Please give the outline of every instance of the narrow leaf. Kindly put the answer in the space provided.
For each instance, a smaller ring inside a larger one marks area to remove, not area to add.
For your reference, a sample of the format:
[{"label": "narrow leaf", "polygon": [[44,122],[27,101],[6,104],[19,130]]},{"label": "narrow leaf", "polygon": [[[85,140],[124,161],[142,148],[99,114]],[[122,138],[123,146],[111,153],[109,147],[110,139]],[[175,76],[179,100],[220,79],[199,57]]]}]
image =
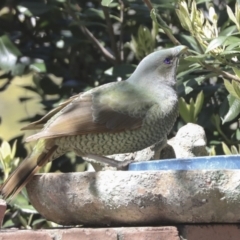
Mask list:
[{"label": "narrow leaf", "polygon": [[225,78],[224,80],[224,84],[229,93],[236,98],[238,98],[238,95],[237,95],[233,86],[230,81],[226,80]]},{"label": "narrow leaf", "polygon": [[197,96],[195,103],[195,105],[194,118],[196,119],[202,108],[204,100],[204,95],[202,90]]},{"label": "narrow leaf", "polygon": [[223,142],[222,143],[222,148],[225,155],[231,155],[232,153],[228,146]]},{"label": "narrow leaf", "polygon": [[179,111],[180,115],[182,118],[186,123],[190,122],[189,106],[188,105],[185,101],[184,98],[181,97],[179,100]]},{"label": "narrow leaf", "polygon": [[232,85],[236,94],[236,96],[239,100],[240,98],[240,84],[238,82],[234,81],[232,81]]},{"label": "narrow leaf", "polygon": [[108,7],[113,1],[114,0],[102,0],[101,2],[102,6]]},{"label": "narrow leaf", "polygon": [[231,150],[232,154],[237,154],[235,155],[239,154],[237,149],[236,146],[232,145],[234,146],[231,146]]},{"label": "narrow leaf", "polygon": [[15,157],[17,144],[17,140],[15,140],[13,144],[10,156],[12,160],[14,157]]},{"label": "narrow leaf", "polygon": [[205,52],[206,53],[207,53],[220,46],[223,45],[226,40],[227,40],[228,36],[220,36],[216,38],[211,41],[208,46]]},{"label": "narrow leaf", "polygon": [[11,148],[9,143],[7,141],[3,141],[0,149],[2,154],[3,159],[6,160],[7,156],[10,156],[11,152]]},{"label": "narrow leaf", "polygon": [[195,106],[193,98],[191,98],[190,101],[190,113],[189,111],[190,115],[189,113],[190,117],[190,122],[191,122],[195,123],[196,121],[195,117],[194,119]]},{"label": "narrow leaf", "polygon": [[232,120],[236,118],[240,113],[240,100],[234,97],[233,95],[229,94],[228,96],[229,106],[230,106],[229,110],[223,119],[223,121],[222,119],[223,124]]},{"label": "narrow leaf", "polygon": [[237,25],[237,21],[235,16],[230,7],[228,6],[226,6],[228,15],[231,20]]},{"label": "narrow leaf", "polygon": [[232,68],[235,74],[240,78],[240,69],[236,68],[232,67],[234,68]]}]

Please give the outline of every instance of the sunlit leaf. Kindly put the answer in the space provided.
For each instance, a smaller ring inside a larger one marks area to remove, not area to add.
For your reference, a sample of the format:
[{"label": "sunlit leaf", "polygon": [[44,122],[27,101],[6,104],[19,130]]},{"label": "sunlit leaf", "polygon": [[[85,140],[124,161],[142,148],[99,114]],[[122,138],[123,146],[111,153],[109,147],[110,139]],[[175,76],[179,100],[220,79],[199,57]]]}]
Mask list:
[{"label": "sunlit leaf", "polygon": [[4,160],[8,157],[6,156],[10,156],[11,154],[11,149],[10,145],[7,141],[3,141],[0,149],[2,155]]},{"label": "sunlit leaf", "polygon": [[222,148],[225,155],[231,155],[232,153],[229,147],[223,142],[222,143]]},{"label": "sunlit leaf", "polygon": [[234,97],[233,95],[229,94],[228,97],[229,106],[229,110],[222,120],[223,124],[232,120],[236,118],[240,113],[240,100]]},{"label": "sunlit leaf", "polygon": [[236,82],[237,81],[232,81],[232,85],[235,92],[236,94],[236,96],[239,100],[240,98],[240,83]]},{"label": "sunlit leaf", "polygon": [[238,149],[237,150],[236,146],[231,146],[231,150],[232,154],[239,154]]},{"label": "sunlit leaf", "polygon": [[12,160],[14,157],[15,157],[17,144],[17,140],[15,140],[13,144],[10,156]]},{"label": "sunlit leaf", "polygon": [[236,75],[240,78],[240,69],[236,68],[233,67],[233,70]]},{"label": "sunlit leaf", "polygon": [[228,5],[226,6],[228,15],[231,20],[236,24],[238,24],[235,16],[230,7]]},{"label": "sunlit leaf", "polygon": [[102,0],[101,3],[103,6],[107,7],[114,1],[112,0]]},{"label": "sunlit leaf", "polygon": [[46,66],[44,62],[40,63],[34,63],[29,66],[30,69],[37,72],[43,72],[41,73],[46,72]]},{"label": "sunlit leaf", "polygon": [[229,93],[236,98],[238,98],[238,97],[237,93],[236,93],[234,88],[231,82],[225,79],[224,80],[224,84]]},{"label": "sunlit leaf", "polygon": [[179,111],[180,115],[185,122],[187,123],[191,121],[191,118],[189,113],[190,111],[188,104],[185,102],[184,98],[180,98],[179,101]]},{"label": "sunlit leaf", "polygon": [[212,40],[209,44],[205,52],[206,53],[207,53],[220,46],[223,45],[226,40],[227,40],[228,36],[222,36],[218,37]]},{"label": "sunlit leaf", "polygon": [[6,72],[10,72],[10,70],[13,74],[14,75],[21,75],[24,69],[25,65],[19,62],[18,63],[18,58],[22,55],[20,51],[18,49],[11,41],[7,35],[4,35],[0,37],[0,69],[1,69]]},{"label": "sunlit leaf", "polygon": [[202,108],[204,100],[204,95],[202,90],[197,96],[195,103],[194,116],[194,118],[196,118],[200,112]]},{"label": "sunlit leaf", "polygon": [[205,56],[207,55],[201,54],[194,56],[188,56],[184,58],[184,59],[188,61],[195,62],[199,60],[202,60],[207,57]]}]

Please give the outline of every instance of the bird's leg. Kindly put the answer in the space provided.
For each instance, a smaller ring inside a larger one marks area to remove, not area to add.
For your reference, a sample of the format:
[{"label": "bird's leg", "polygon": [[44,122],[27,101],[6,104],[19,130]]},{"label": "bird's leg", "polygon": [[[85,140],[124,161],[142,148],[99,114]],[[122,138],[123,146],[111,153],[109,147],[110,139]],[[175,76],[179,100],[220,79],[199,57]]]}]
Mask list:
[{"label": "bird's leg", "polygon": [[95,154],[84,154],[78,150],[76,149],[74,149],[74,151],[76,154],[77,155],[86,158],[92,159],[98,162],[110,165],[112,167],[114,167],[118,169],[119,170],[126,170],[126,168],[129,164],[133,162],[135,160],[130,160],[118,161],[114,159],[103,156],[102,156]]},{"label": "bird's leg", "polygon": [[113,167],[115,167],[119,170],[125,170],[128,165],[134,161],[135,160],[130,160],[118,161],[114,159],[109,158],[107,157],[94,154],[86,154],[85,157],[93,159],[99,162],[101,162],[109,165]]},{"label": "bird's leg", "polygon": [[154,154],[154,158],[152,159],[160,159],[161,155],[161,151],[164,149],[167,144],[167,136],[165,136],[161,141],[155,144],[154,144],[152,149],[153,149],[155,153]]}]

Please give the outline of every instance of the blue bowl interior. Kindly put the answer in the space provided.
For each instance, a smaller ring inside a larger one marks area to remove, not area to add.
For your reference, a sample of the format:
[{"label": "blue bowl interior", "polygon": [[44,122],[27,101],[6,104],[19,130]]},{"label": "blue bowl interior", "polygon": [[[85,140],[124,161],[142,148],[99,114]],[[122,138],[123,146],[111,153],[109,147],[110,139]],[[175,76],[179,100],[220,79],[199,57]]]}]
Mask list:
[{"label": "blue bowl interior", "polygon": [[222,155],[218,156],[215,156],[197,157],[181,159],[154,160],[150,161],[131,163],[128,168],[129,171],[155,170],[188,170],[203,169],[207,170],[212,169],[240,169],[240,155]]}]

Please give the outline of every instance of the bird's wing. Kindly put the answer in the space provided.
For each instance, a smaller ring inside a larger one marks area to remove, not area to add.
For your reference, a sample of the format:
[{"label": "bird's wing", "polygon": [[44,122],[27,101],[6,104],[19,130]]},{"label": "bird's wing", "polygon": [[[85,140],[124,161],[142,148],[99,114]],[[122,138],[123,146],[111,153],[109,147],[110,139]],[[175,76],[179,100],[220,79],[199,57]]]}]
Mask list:
[{"label": "bird's wing", "polygon": [[40,119],[29,124],[22,128],[20,129],[23,130],[33,130],[42,129],[49,119],[51,118],[57,113],[63,109],[64,107],[75,99],[79,97],[79,94],[71,97],[65,101],[61,103],[55,108],[49,112]]},{"label": "bird's wing", "polygon": [[45,125],[42,131],[27,138],[27,141],[36,140],[42,138],[53,138],[63,136],[76,135],[80,135],[92,133],[98,133],[111,132],[111,133],[137,129],[141,126],[148,110],[153,106],[153,102],[146,95],[143,91],[139,91],[133,86],[127,82],[122,82],[107,84],[94,89],[76,97],[61,109],[53,111],[55,115],[50,114],[51,118],[47,117],[45,118],[50,120]]}]

